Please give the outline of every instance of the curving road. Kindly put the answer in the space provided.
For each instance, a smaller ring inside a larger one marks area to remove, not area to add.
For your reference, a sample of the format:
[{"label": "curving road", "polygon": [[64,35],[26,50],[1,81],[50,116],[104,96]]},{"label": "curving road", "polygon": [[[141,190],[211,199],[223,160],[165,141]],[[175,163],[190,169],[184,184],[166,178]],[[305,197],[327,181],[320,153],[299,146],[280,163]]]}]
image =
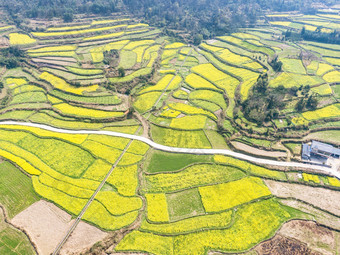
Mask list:
[{"label": "curving road", "polygon": [[163,151],[176,153],[195,154],[211,154],[209,155],[218,154],[225,155],[248,161],[253,163],[284,167],[288,167],[312,170],[316,170],[324,172],[325,174],[334,176],[340,179],[340,173],[336,169],[327,167],[302,163],[294,162],[288,162],[278,161],[254,157],[240,153],[229,150],[223,149],[209,149],[187,148],[180,148],[167,146],[159,144],[147,138],[135,135],[128,134],[111,131],[97,130],[72,130],[57,128],[50,126],[42,124],[24,122],[10,121],[0,121],[0,126],[13,125],[32,127],[40,128],[46,130],[59,133],[74,134],[88,134],[105,135],[125,138],[133,140],[138,140],[143,142],[156,149]]}]

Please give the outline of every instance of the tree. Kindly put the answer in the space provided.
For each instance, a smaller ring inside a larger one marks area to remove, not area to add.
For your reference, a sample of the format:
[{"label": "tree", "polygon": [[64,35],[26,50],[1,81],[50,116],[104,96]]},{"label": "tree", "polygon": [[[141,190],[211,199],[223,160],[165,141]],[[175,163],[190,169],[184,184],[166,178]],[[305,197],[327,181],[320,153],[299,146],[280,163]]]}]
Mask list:
[{"label": "tree", "polygon": [[193,43],[195,44],[193,45],[199,45],[203,39],[203,35],[202,34],[198,34],[196,35],[195,35]]},{"label": "tree", "polygon": [[63,15],[63,19],[65,23],[73,22],[74,16],[73,18],[73,13],[69,12],[70,13],[66,13]]},{"label": "tree", "polygon": [[119,77],[125,77],[125,71],[123,67],[119,67],[118,69]]},{"label": "tree", "polygon": [[305,103],[304,98],[301,98],[297,103],[295,107],[295,108],[297,111],[298,112],[302,112],[305,107]]},{"label": "tree", "polygon": [[282,66],[283,64],[282,62],[278,60],[278,56],[277,55],[270,61],[269,62],[269,63],[272,67],[274,71],[279,72],[282,70]]},{"label": "tree", "polygon": [[269,82],[268,81],[268,77],[267,73],[264,73],[259,76],[255,85],[254,88],[257,92],[264,94],[266,91],[268,87]]},{"label": "tree", "polygon": [[317,108],[318,102],[317,98],[312,96],[313,95],[310,95],[307,101],[306,106],[308,108],[312,110],[315,110]]}]

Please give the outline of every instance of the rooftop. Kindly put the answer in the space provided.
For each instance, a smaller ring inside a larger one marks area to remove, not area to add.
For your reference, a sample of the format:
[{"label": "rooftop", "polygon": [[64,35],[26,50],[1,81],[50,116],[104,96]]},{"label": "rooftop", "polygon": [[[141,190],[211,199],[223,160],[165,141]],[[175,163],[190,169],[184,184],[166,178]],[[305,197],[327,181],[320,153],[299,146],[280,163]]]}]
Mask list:
[{"label": "rooftop", "polygon": [[312,141],[312,143],[311,147],[312,151],[317,151],[324,152],[330,154],[340,155],[340,149],[334,147],[334,146],[324,143],[316,141]]}]

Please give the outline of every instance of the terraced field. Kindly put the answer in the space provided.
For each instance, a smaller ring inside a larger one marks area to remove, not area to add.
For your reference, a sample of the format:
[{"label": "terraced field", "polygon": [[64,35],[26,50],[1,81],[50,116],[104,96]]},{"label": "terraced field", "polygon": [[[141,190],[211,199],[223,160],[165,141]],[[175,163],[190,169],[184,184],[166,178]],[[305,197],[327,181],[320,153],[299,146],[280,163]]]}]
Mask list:
[{"label": "terraced field", "polygon": [[[280,37],[284,28],[313,31],[319,27],[326,33],[338,27],[336,23],[312,20],[304,16],[287,16],[285,21],[270,15],[265,22],[272,27],[248,29],[204,41],[198,46],[166,36],[161,30],[140,22],[135,18],[124,15],[120,18],[87,18],[70,25],[59,23],[38,32],[24,33],[18,28],[8,27],[7,40],[25,52],[27,60],[20,68],[3,70],[2,79],[5,88],[0,95],[0,120],[44,124],[52,127],[51,131],[27,125],[0,125],[0,167],[2,183],[0,203],[11,219],[40,199],[50,201],[74,218],[69,234],[80,228],[79,221],[85,221],[96,228],[109,232],[118,230],[119,238],[96,244],[104,250],[156,254],[205,254],[209,252],[242,253],[273,237],[285,222],[293,220],[312,220],[333,229],[340,230],[336,205],[330,203],[328,208],[323,205],[330,192],[338,195],[340,183],[334,175],[337,169],[322,172],[310,169],[283,166],[290,161],[300,161],[301,141],[318,139],[339,145],[340,111],[339,100],[340,72],[337,46],[307,41],[293,43]],[[259,165],[224,155],[201,155],[192,149],[228,149],[239,150],[251,155],[261,152],[264,157],[272,154],[281,163],[280,167],[264,163]],[[25,235],[7,226],[1,225],[0,251],[24,250],[23,255],[34,252]],[[308,194],[301,198],[297,193],[287,195],[288,191],[283,188],[276,190],[274,182],[283,185],[295,185],[317,190],[320,197],[312,206]],[[172,147],[168,152],[157,150],[143,141],[103,134],[93,134],[95,130],[115,132],[145,137],[160,145]],[[260,103],[262,98],[268,98],[268,104],[282,103],[259,123],[253,117],[266,110]],[[63,232],[58,239],[59,245],[48,252],[60,252],[74,236]],[[257,94],[256,110],[246,112],[247,107]],[[53,127],[79,131],[79,135],[67,133]],[[282,61],[281,70],[275,70],[275,61]],[[82,249],[92,252],[91,247],[83,245]],[[181,148],[185,148],[186,154],[181,154]],[[303,109],[297,107],[300,101]]]}]

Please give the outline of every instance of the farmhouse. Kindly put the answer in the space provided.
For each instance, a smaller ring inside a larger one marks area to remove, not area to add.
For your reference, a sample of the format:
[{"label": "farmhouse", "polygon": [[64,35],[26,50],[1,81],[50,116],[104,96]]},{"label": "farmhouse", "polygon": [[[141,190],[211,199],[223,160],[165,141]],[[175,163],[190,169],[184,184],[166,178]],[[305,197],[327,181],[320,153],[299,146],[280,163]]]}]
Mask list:
[{"label": "farmhouse", "polygon": [[307,144],[303,144],[302,147],[302,155],[301,155],[303,160],[312,160],[312,158],[330,158],[330,157],[339,159],[340,157],[340,149],[334,147],[334,146],[324,143],[316,141],[312,141],[312,145]]}]

